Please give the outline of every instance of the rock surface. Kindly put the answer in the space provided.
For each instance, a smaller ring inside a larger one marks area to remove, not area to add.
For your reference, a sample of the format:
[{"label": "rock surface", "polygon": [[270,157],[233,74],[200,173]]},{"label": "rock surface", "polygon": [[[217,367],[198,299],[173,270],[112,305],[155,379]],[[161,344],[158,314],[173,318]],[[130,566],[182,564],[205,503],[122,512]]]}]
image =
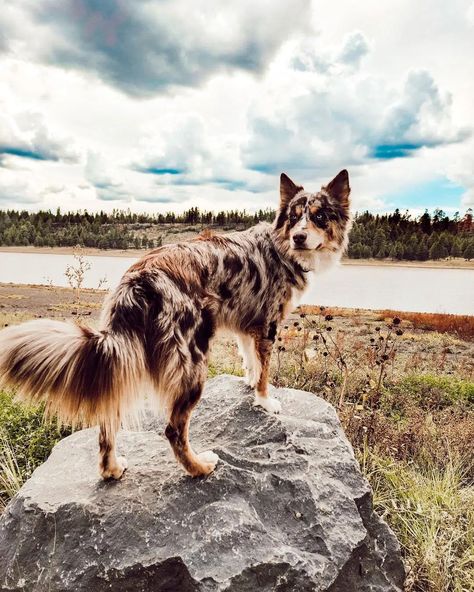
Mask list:
[{"label": "rock surface", "polygon": [[373,513],[369,486],[363,478],[333,408],[314,394],[288,389],[273,391],[283,405],[282,415],[272,416],[253,406],[251,393],[240,378],[221,376],[209,381],[192,421],[191,440],[197,452],[212,449],[221,457],[215,473],[205,479],[190,479],[175,463],[158,421],[150,421],[146,431],[121,433],[118,448],[128,457],[129,469],[120,482],[102,482],[97,475],[97,432],[93,429],[80,431],[58,443],[47,462],[38,468],[0,518],[0,591],[47,592],[145,591],[162,592],[303,592],[380,592],[401,590],[404,574],[398,543],[388,526]]}]

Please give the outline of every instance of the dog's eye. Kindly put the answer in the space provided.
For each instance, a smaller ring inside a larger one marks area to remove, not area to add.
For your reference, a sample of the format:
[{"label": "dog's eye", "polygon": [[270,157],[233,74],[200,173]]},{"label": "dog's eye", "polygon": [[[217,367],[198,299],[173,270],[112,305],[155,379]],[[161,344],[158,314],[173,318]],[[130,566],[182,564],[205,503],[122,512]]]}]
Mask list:
[{"label": "dog's eye", "polygon": [[291,213],[289,218],[291,222],[295,222],[297,219],[298,218],[296,214],[292,213]]},{"label": "dog's eye", "polygon": [[318,221],[322,221],[324,219],[324,215],[320,213],[318,213],[317,215],[316,213],[315,219]]}]

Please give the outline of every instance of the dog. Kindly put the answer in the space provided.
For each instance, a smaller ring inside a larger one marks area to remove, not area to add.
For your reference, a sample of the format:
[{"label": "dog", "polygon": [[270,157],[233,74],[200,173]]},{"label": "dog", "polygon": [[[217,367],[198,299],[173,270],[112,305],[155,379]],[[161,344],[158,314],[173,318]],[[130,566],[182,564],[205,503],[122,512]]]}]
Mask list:
[{"label": "dog", "polygon": [[0,382],[16,389],[19,396],[34,402],[45,401],[47,413],[74,425],[99,425],[99,472],[104,479],[120,479],[127,466],[126,460],[116,454],[116,434],[122,422],[140,400],[145,382],[152,386],[167,414],[168,422],[165,432],[177,460],[192,477],[210,475],[219,459],[211,450],[196,455],[191,446],[188,435],[191,414],[201,395],[207,374],[207,362],[210,343],[217,329],[224,326],[235,333],[249,385],[255,389],[255,404],[272,414],[280,411],[280,403],[268,394],[269,363],[278,324],[295,306],[308,284],[308,277],[339,260],[347,245],[350,226],[349,198],[350,192],[348,172],[343,170],[317,193],[307,192],[283,173],[280,179],[280,204],[273,224],[261,223],[245,231],[219,235],[207,233],[183,243],[165,245],[150,252],[129,268],[116,289],[105,301],[98,330],[71,323],[41,319],[6,328],[0,332]]}]

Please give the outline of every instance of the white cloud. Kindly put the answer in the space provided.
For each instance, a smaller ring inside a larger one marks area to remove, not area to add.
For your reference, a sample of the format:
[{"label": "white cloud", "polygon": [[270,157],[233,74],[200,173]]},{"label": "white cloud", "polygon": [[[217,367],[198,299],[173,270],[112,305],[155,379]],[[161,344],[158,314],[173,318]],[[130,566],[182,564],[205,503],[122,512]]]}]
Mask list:
[{"label": "white cloud", "polygon": [[55,135],[47,128],[42,115],[36,112],[24,111],[13,114],[4,109],[0,116],[0,157],[8,156],[38,160],[62,161],[72,163],[78,162],[79,154],[74,148],[72,140]]},{"label": "white cloud", "polygon": [[[449,93],[442,93],[429,73],[425,71],[408,72],[405,83],[401,89],[388,88],[382,78],[367,78],[365,73],[342,76],[320,73],[316,80],[312,75],[288,72],[284,81],[293,80],[296,91],[284,95],[279,78],[267,88],[267,94],[259,98],[250,117],[250,139],[244,150],[244,159],[248,166],[256,170],[277,173],[286,166],[299,170],[327,170],[329,166],[360,165],[371,159],[383,159],[404,157],[423,147],[433,147],[463,141],[471,133],[467,127],[460,129],[453,125],[450,112],[452,99]],[[281,100],[272,104],[269,97],[278,94]]]},{"label": "white cloud", "polygon": [[350,170],[355,204],[360,208],[384,208],[390,195],[443,176],[465,187],[464,204],[472,201],[472,140],[467,137],[473,121],[474,78],[467,76],[472,52],[471,0],[455,0],[451,3],[401,0],[387,14],[386,4],[371,0],[356,4],[343,0],[338,5],[300,0],[290,6],[281,0],[208,2],[205,9],[181,0],[120,2],[8,0],[0,17],[7,39],[0,42],[0,145],[6,149],[0,159],[0,179],[4,208],[26,203],[27,207],[100,208],[128,207],[148,211],[180,210],[193,205],[213,209],[275,206],[278,193],[278,174],[282,169],[310,188],[316,188],[345,166]]},{"label": "white cloud", "polygon": [[454,158],[447,159],[446,171],[447,177],[454,182],[465,188],[465,191],[462,197],[461,204],[462,208],[474,208],[474,138],[466,146],[467,149],[460,154],[456,154]]},{"label": "white cloud", "polygon": [[365,36],[359,31],[350,34],[347,37],[339,55],[338,56],[337,61],[348,65],[355,68],[359,67],[362,59],[368,54],[370,49],[369,44]]},{"label": "white cloud", "polygon": [[474,2],[472,2],[468,9],[466,14],[468,22],[471,27],[474,27]]},{"label": "white cloud", "polygon": [[22,207],[26,204],[36,204],[42,202],[42,196],[35,189],[32,185],[18,179],[8,179],[3,176],[0,180],[0,204],[17,204],[17,207]]},{"label": "white cloud", "polygon": [[[293,0],[290,11],[285,0],[245,0],[223,3],[218,0],[212,0],[192,6],[185,0],[163,0],[152,2],[142,0],[99,3],[95,0],[10,0],[3,15],[3,27],[8,33],[11,48],[19,55],[47,63],[92,73],[133,96],[148,96],[165,91],[174,86],[196,86],[219,71],[236,69],[258,72],[262,71],[285,39],[307,28],[311,4],[310,0]],[[24,37],[34,28],[34,37]]]}]

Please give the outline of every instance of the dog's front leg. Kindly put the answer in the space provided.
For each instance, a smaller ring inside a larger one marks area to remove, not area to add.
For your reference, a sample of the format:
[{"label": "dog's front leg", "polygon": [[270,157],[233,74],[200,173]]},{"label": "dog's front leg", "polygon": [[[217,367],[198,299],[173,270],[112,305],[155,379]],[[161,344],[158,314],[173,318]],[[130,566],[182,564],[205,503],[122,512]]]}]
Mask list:
[{"label": "dog's front leg", "polygon": [[255,396],[255,401],[254,405],[263,407],[267,411],[271,413],[279,413],[281,410],[281,405],[279,401],[273,398],[268,395],[268,380],[273,341],[262,334],[260,334],[255,337],[255,343],[256,353],[261,365],[261,370],[259,378],[256,385]]},{"label": "dog's front leg", "polygon": [[256,341],[252,335],[245,334],[237,335],[237,342],[240,354],[242,358],[244,371],[247,384],[253,388],[255,388],[259,380],[261,373],[261,363],[257,354]]}]

